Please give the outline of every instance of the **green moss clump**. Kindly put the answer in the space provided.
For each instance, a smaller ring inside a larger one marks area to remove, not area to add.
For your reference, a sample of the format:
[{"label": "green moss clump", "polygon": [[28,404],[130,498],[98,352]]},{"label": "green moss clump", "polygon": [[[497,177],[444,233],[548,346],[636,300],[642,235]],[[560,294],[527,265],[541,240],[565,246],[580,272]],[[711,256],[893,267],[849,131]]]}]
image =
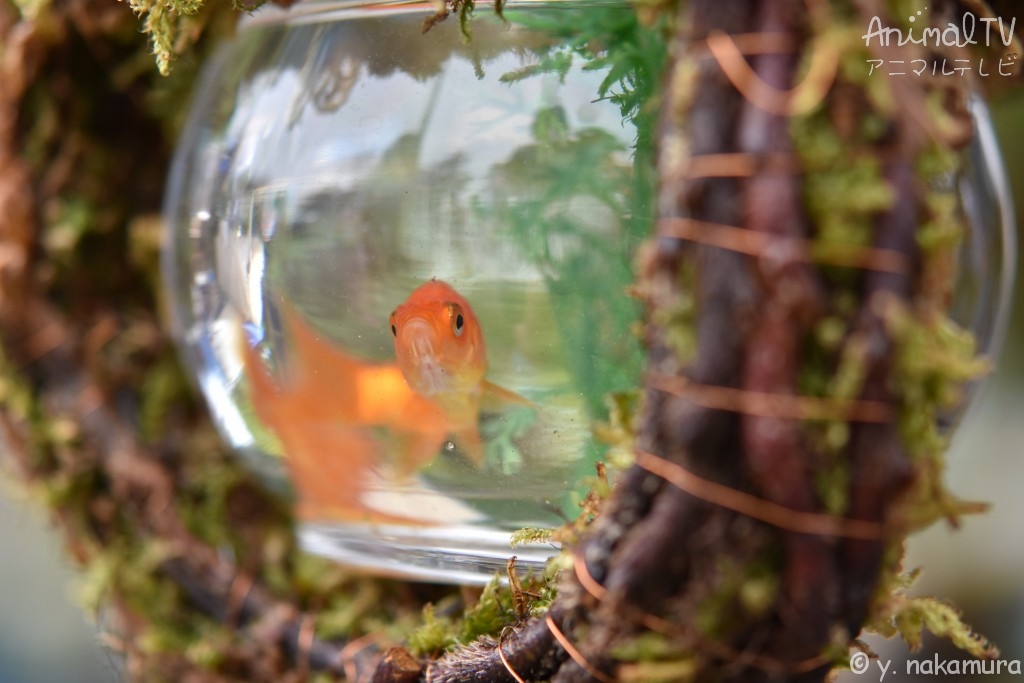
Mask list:
[{"label": "green moss clump", "polygon": [[939,637],[948,638],[956,647],[978,658],[995,658],[999,656],[999,650],[962,620],[960,612],[950,604],[932,597],[916,597],[907,595],[907,591],[916,580],[919,572],[900,573],[898,558],[903,549],[892,546],[886,563],[894,569],[880,585],[872,619],[865,628],[885,637],[900,636],[907,644],[912,652],[921,649],[925,630]]},{"label": "green moss clump", "polygon": [[456,627],[453,619],[438,617],[434,604],[428,604],[423,607],[422,618],[422,624],[408,636],[407,643],[410,652],[414,655],[435,657],[457,644]]},{"label": "green moss clump", "polygon": [[764,552],[761,556],[741,564],[725,560],[714,574],[715,585],[708,596],[700,605],[693,621],[701,633],[715,640],[725,640],[744,624],[763,617],[774,606],[778,596],[779,562],[775,549]]},{"label": "green moss clump", "polygon": [[896,628],[907,643],[912,651],[919,650],[922,644],[922,634],[926,630],[939,637],[946,637],[958,648],[978,658],[997,658],[1000,652],[982,636],[974,632],[961,618],[959,611],[947,603],[930,597],[907,597],[894,616]]},{"label": "green moss clump", "polygon": [[203,0],[129,0],[130,7],[140,17],[143,32],[150,35],[151,47],[159,72],[163,75],[168,75],[171,70],[171,63],[175,56],[192,40],[194,35],[202,25],[198,15],[203,6]]},{"label": "green moss clump", "polygon": [[551,529],[527,527],[516,531],[511,534],[510,541],[511,548],[514,548],[529,544],[538,543],[551,543],[554,539],[555,531]]},{"label": "green moss clump", "polygon": [[[464,611],[460,618],[438,615],[438,609],[432,604],[427,604],[423,609],[421,625],[407,638],[407,645],[414,655],[435,657],[457,645],[466,645],[483,636],[497,637],[504,628],[517,620],[511,590],[503,584],[501,575],[496,575],[483,590],[478,600]],[[539,582],[530,582],[529,588],[540,588]]]}]

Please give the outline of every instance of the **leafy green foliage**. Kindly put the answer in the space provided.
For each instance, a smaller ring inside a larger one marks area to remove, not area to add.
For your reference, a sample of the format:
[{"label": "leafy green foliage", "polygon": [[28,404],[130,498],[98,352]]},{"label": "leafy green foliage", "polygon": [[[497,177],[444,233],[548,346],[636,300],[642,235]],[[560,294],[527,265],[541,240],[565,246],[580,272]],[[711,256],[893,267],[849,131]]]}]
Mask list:
[{"label": "leafy green foliage", "polygon": [[460,618],[438,615],[438,609],[431,603],[424,607],[422,625],[410,635],[407,642],[411,653],[433,657],[458,644],[467,644],[483,636],[497,636],[503,628],[517,620],[510,589],[502,584],[502,576],[496,575],[484,589],[476,602],[465,610]]},{"label": "leafy green foliage", "polygon": [[631,169],[624,168],[619,160],[626,151],[615,137],[600,128],[569,129],[566,112],[556,106],[538,112],[533,123],[534,145],[523,148],[498,170],[506,196],[497,200],[497,212],[522,250],[545,274],[567,353],[565,359],[574,381],[584,395],[591,415],[604,416],[606,394],[631,389],[637,381],[643,356],[638,341],[628,337],[639,317],[639,307],[626,293],[633,280],[631,255],[649,232],[653,205],[654,178],[652,134],[657,88],[666,55],[665,38],[659,29],[641,25],[633,12],[621,9],[560,7],[552,11],[506,10],[507,20],[553,36],[557,46],[544,52],[537,63],[503,75],[501,81],[513,83],[542,74],[556,74],[563,80],[574,67],[603,73],[595,95],[618,104],[625,125],[635,129]]},{"label": "leafy green foliage", "polygon": [[511,547],[515,548],[524,545],[535,543],[548,543],[553,541],[554,531],[550,529],[528,527],[516,531],[512,533],[510,540]]},{"label": "leafy green foliage", "polygon": [[896,628],[913,652],[921,648],[923,631],[927,630],[937,636],[948,638],[957,647],[979,658],[993,658],[998,656],[998,650],[983,637],[973,632],[970,626],[962,621],[959,611],[947,603],[937,599],[928,597],[906,598],[894,618]]}]

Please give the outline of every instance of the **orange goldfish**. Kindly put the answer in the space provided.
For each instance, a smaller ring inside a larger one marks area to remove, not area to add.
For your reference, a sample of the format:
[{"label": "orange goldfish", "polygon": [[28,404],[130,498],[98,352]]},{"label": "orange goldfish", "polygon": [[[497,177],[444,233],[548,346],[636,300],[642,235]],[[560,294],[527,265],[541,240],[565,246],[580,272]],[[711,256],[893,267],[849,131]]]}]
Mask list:
[{"label": "orange goldfish", "polygon": [[483,463],[483,449],[478,428],[481,407],[513,403],[531,405],[529,401],[484,379],[487,369],[486,349],[480,324],[468,301],[445,282],[434,279],[420,286],[391,313],[390,320],[397,363],[410,389],[436,405],[443,416],[445,432],[453,436],[465,454],[478,466]]},{"label": "orange goldfish", "polygon": [[253,406],[258,416],[280,439],[301,503],[300,516],[349,516],[368,513],[360,500],[370,470],[382,460],[375,428],[385,428],[395,441],[393,467],[405,477],[434,458],[451,439],[462,454],[476,466],[483,464],[483,446],[479,430],[481,406],[494,407],[510,403],[532,405],[529,401],[484,379],[487,368],[486,349],[480,324],[468,302],[448,284],[434,279],[418,287],[390,316],[396,363],[372,363],[357,358],[323,340],[290,306],[283,306],[285,330],[292,348],[285,361],[287,379],[279,384],[272,379],[255,350],[246,343],[243,350]]}]

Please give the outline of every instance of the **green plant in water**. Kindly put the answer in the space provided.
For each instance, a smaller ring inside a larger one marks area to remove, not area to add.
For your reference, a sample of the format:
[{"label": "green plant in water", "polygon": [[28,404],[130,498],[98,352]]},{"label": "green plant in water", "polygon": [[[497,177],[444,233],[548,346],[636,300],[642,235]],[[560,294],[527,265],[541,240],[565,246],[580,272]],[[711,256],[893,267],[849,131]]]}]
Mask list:
[{"label": "green plant in water", "polygon": [[[503,75],[500,80],[512,84],[533,77],[552,74],[563,80],[573,68],[602,74],[594,99],[617,103],[625,125],[636,131],[632,146],[627,149],[609,132],[595,128],[570,129],[566,112],[555,106],[538,112],[533,123],[535,144],[521,149],[513,158],[494,170],[504,194],[495,198],[499,222],[506,225],[522,251],[539,267],[546,279],[566,353],[566,362],[592,416],[604,417],[606,395],[635,387],[644,357],[638,341],[630,336],[640,316],[639,305],[626,293],[633,281],[632,255],[650,230],[655,186],[652,137],[658,85],[667,54],[666,41],[660,27],[642,25],[634,11],[607,7],[579,9],[563,7],[550,11],[536,12],[507,9],[505,15],[509,21],[551,36],[558,46],[542,52],[539,61]],[[630,168],[623,167],[621,157],[628,153],[633,160]]]}]

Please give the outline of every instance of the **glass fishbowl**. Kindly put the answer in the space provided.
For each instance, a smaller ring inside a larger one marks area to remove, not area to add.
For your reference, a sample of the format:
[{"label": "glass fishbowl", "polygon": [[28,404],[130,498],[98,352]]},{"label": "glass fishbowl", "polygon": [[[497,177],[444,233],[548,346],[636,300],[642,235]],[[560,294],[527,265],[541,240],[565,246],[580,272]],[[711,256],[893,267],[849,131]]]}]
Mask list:
[{"label": "glass fishbowl", "polygon": [[[515,554],[521,568],[539,568],[558,548],[550,544],[510,548],[511,532],[528,527],[552,528],[575,516],[607,446],[594,436],[594,425],[608,419],[609,397],[637,389],[644,357],[636,332],[641,307],[629,294],[635,251],[652,226],[654,179],[651,138],[657,111],[646,103],[659,84],[666,46],[639,29],[633,7],[617,0],[509,1],[500,17],[482,2],[466,26],[455,16],[422,31],[434,3],[303,1],[287,11],[266,7],[243,20],[236,37],[205,67],[172,170],[165,211],[169,226],[164,268],[176,334],[222,434],[236,451],[294,502],[303,547],[355,566],[411,578],[483,584]],[[957,193],[971,229],[963,244],[953,314],[991,352],[1001,336],[1013,255],[1008,195],[984,106],[974,103],[979,130],[960,179],[950,178],[948,191]],[[606,47],[582,38],[588,33],[615,36],[630,53],[627,72],[614,68]]]},{"label": "glass fishbowl", "polygon": [[[574,516],[605,446],[593,437],[593,424],[607,418],[606,397],[638,386],[643,355],[633,328],[640,306],[628,295],[633,254],[649,227],[654,172],[649,152],[635,147],[655,118],[635,106],[657,83],[653,72],[646,83],[613,75],[600,48],[573,39],[583,24],[636,30],[635,13],[626,3],[508,2],[501,18],[483,3],[464,27],[456,15],[424,32],[433,3],[302,3],[287,12],[266,7],[242,22],[237,37],[205,68],[171,174],[166,213],[170,229],[164,269],[186,357],[227,441],[272,482],[287,482],[293,495],[305,548],[376,571],[433,580],[485,582],[515,553],[520,567],[538,567],[558,549],[553,544],[510,549],[510,532],[527,527],[553,527]],[[640,45],[660,67],[664,47]]]}]

